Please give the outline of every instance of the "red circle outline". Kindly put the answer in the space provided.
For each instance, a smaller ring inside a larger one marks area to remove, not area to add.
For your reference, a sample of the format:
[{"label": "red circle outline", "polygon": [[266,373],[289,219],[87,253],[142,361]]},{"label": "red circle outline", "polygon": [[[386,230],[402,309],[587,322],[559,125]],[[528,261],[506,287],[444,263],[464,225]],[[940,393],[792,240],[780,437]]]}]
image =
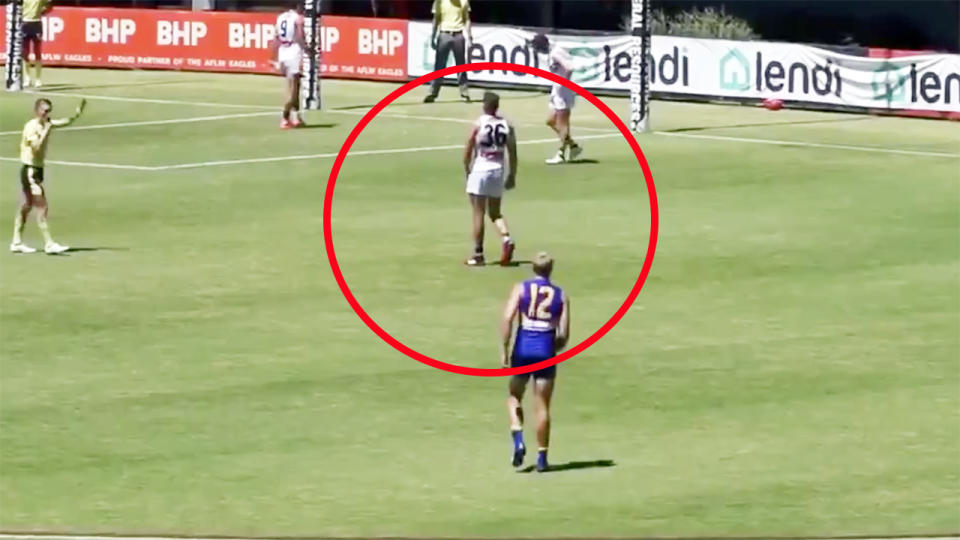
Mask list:
[{"label": "red circle outline", "polygon": [[[557,364],[575,356],[590,347],[617,325],[632,305],[642,288],[650,272],[656,248],[659,228],[659,209],[652,174],[641,148],[627,127],[611,109],[594,95],[575,83],[545,70],[525,65],[500,62],[482,62],[449,67],[418,77],[391,92],[364,115],[348,136],[338,154],[331,170],[324,198],[323,223],[326,250],[334,277],[346,300],[358,316],[377,336],[400,352],[426,365],[450,372],[475,376],[501,376],[525,374]],[[435,79],[457,73],[483,70],[520,72],[540,77],[561,85],[576,92],[604,113],[620,131],[638,159],[646,182],[651,214],[649,242],[642,269],[635,284],[624,302],[610,319],[598,330],[576,346],[550,359],[526,366],[513,368],[475,368],[446,363],[417,352],[394,338],[377,324],[365,311],[355,298],[344,279],[335,255],[332,231],[332,206],[335,184],[343,163],[351,147],[361,132],[385,107],[404,94]]]}]

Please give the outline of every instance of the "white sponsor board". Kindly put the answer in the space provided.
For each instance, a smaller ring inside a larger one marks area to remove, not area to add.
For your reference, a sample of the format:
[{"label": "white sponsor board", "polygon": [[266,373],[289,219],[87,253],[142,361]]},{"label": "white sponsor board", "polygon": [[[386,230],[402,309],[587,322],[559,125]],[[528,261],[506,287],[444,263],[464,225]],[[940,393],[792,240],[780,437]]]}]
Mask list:
[{"label": "white sponsor board", "polygon": [[[944,111],[960,112],[960,55],[940,54],[883,59],[851,56],[803,45],[754,41],[748,42],[654,36],[651,45],[650,74],[652,91],[701,96],[716,96],[736,98],[777,98],[785,100],[874,109]],[[588,89],[629,91],[631,75],[630,36],[577,36],[549,35],[551,42],[566,48],[574,59],[576,68],[571,80]],[[474,25],[473,31],[474,42],[467,52],[468,62],[507,62],[545,68],[546,56],[535,54],[526,44],[534,33],[515,28]],[[410,22],[409,27],[408,74],[415,77],[434,71],[434,52],[429,43],[431,27],[428,23]],[[472,80],[502,83],[545,85],[547,81],[525,74],[498,71],[470,72]]]}]

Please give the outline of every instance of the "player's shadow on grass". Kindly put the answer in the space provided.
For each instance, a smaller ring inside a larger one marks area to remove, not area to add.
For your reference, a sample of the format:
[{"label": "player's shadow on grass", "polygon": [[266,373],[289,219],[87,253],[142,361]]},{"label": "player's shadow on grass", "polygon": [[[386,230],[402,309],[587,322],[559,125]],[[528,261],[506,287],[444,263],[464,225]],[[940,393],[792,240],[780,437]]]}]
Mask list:
[{"label": "player's shadow on grass", "polygon": [[307,123],[296,129],[308,129],[333,128],[339,125],[335,123]]},{"label": "player's shadow on grass", "polygon": [[588,159],[578,159],[571,161],[569,161],[565,164],[570,165],[593,164],[598,164],[599,161],[595,159],[586,158]]},{"label": "player's shadow on grass", "polygon": [[123,247],[106,247],[101,246],[97,247],[71,247],[65,252],[59,255],[69,255],[73,253],[98,252],[113,251],[129,251],[129,248]]},{"label": "player's shadow on grass", "polygon": [[[549,465],[544,473],[559,472],[595,468],[606,468],[616,466],[616,463],[610,459],[599,459],[601,460],[578,461],[571,461],[564,463]],[[535,465],[531,465],[517,471],[521,473],[532,473],[535,469]]]},{"label": "player's shadow on grass", "polygon": [[[510,267],[518,267],[526,265],[532,266],[533,262],[530,260],[513,260],[505,266]],[[499,262],[495,262],[490,264],[492,266],[499,266]]]}]

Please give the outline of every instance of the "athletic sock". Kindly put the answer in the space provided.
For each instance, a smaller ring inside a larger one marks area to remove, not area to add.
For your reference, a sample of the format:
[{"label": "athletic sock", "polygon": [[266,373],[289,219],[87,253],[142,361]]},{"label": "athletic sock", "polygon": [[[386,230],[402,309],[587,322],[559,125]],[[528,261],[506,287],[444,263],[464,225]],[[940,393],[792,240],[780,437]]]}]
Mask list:
[{"label": "athletic sock", "polygon": [[53,243],[53,239],[50,233],[48,224],[46,220],[38,220],[38,226],[40,229],[46,243],[48,244]]},{"label": "athletic sock", "polygon": [[523,433],[522,429],[512,429],[511,432],[515,448],[518,448],[524,445],[523,438]]},{"label": "athletic sock", "polygon": [[24,221],[19,211],[15,217],[13,236],[12,243],[14,244],[18,244],[22,243],[22,233]]}]

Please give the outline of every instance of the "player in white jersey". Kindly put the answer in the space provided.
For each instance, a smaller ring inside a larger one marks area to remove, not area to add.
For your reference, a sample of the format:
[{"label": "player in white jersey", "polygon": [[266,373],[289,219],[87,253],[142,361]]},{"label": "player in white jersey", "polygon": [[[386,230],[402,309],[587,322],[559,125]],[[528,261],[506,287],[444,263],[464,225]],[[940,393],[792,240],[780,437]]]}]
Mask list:
[{"label": "player in white jersey", "polygon": [[[560,141],[560,147],[554,157],[547,159],[546,164],[558,164],[574,160],[582,153],[582,149],[571,137],[570,116],[576,100],[576,92],[562,85],[554,83],[551,90],[550,101],[551,113],[546,123],[556,132]],[[568,52],[561,47],[555,46],[551,49],[549,41],[545,34],[539,33],[530,42],[535,51],[542,54],[549,54],[549,68],[551,72],[567,79],[571,78],[574,66],[572,58]]]},{"label": "player in white jersey", "polygon": [[[281,128],[302,127],[304,123],[299,104],[302,62],[306,46],[303,27],[303,17],[297,10],[293,8],[279,15],[276,22],[275,38],[271,44],[272,48],[272,66],[285,76],[287,87],[287,98],[283,110]],[[291,2],[292,7],[299,2]]]},{"label": "player in white jersey", "polygon": [[[510,236],[507,223],[501,212],[501,201],[504,191],[515,187],[518,160],[515,130],[508,120],[498,115],[499,97],[496,93],[486,92],[483,97],[483,114],[476,121],[464,148],[463,163],[466,176],[466,189],[472,209],[472,231],[474,243],[474,254],[464,262],[469,266],[481,266],[485,264],[484,254],[484,218],[485,212],[500,232],[502,239],[500,265],[508,265],[512,260],[515,244]],[[506,167],[505,159],[510,159]]]}]

